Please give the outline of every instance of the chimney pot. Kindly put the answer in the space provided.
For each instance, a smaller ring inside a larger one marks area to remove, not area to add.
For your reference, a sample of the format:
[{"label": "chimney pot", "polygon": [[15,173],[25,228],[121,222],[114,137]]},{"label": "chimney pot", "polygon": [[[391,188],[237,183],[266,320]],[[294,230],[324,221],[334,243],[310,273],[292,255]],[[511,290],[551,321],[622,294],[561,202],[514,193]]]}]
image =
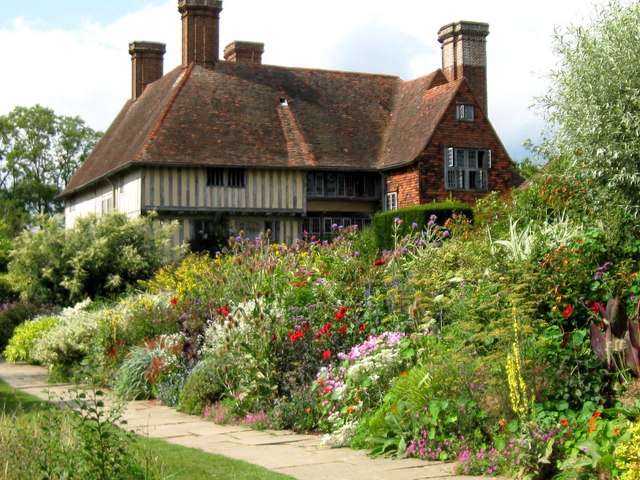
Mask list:
[{"label": "chimney pot", "polygon": [[241,41],[234,41],[226,46],[224,50],[224,56],[225,60],[231,62],[245,63],[262,64],[262,55],[264,52],[264,43]]},{"label": "chimney pot", "polygon": [[467,81],[477,98],[485,114],[487,113],[487,83],[486,74],[487,70],[486,55],[486,38],[489,33],[489,27],[487,23],[464,21],[460,21],[442,26],[438,32],[438,40],[442,45],[442,70],[447,79],[451,81],[464,77]]},{"label": "chimney pot", "polygon": [[184,69],[192,62],[211,69],[219,59],[219,15],[222,8],[222,0],[178,0],[178,8],[182,18],[182,65]]},{"label": "chimney pot", "polygon": [[141,41],[135,41],[129,44],[129,52],[131,56],[132,64],[132,99],[135,100],[141,95],[146,87],[163,76],[163,57],[166,51],[166,45],[162,43]]}]

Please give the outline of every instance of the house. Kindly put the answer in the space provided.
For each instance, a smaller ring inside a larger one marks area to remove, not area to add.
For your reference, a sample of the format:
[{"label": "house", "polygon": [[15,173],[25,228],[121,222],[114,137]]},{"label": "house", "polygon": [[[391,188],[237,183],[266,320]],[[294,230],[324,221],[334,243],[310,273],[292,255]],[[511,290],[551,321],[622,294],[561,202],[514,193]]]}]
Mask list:
[{"label": "house", "polygon": [[94,150],[64,190],[66,225],[71,227],[77,217],[92,212],[100,214],[115,208],[132,217],[154,211],[163,219],[177,219],[181,225],[177,241],[205,242],[216,235],[242,230],[251,237],[270,228],[276,241],[290,242],[304,232],[320,236],[327,234],[333,225],[367,224],[372,213],[452,197],[471,202],[490,191],[511,189],[522,181],[487,117],[486,52],[487,23],[459,22],[443,26],[437,34],[442,47],[442,68],[426,76],[407,82],[395,76],[263,65],[264,44],[236,41],[224,48],[224,60],[219,59],[219,16],[223,3],[218,0],[178,0],[182,23],[182,64],[163,76],[164,43],[132,42],[129,47],[132,63],[132,95]]}]

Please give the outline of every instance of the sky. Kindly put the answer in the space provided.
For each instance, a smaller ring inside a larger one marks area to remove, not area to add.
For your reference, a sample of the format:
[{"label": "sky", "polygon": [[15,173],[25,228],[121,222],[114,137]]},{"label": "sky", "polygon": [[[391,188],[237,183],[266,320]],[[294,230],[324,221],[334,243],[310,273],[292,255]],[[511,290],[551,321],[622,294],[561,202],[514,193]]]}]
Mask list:
[{"label": "sky", "polygon": [[[220,23],[220,48],[235,40],[265,42],[264,64],[388,74],[408,80],[428,74],[441,67],[441,55],[436,33],[442,25],[461,20],[489,22],[490,33],[487,39],[488,108],[491,121],[513,159],[522,160],[530,153],[522,146],[526,139],[538,140],[544,124],[531,107],[548,89],[548,75],[556,61],[552,51],[554,28],[587,23],[599,5],[605,5],[608,0],[549,0],[525,1],[503,0],[461,0],[438,2],[430,0],[326,0],[322,2],[303,0],[224,0]],[[59,115],[80,116],[95,130],[106,130],[131,93],[131,63],[127,45],[134,40],[157,41],[168,45],[164,63],[166,73],[180,64],[181,23],[176,0],[0,0],[0,115],[5,115],[18,105],[28,107],[38,104],[51,108]]]}]

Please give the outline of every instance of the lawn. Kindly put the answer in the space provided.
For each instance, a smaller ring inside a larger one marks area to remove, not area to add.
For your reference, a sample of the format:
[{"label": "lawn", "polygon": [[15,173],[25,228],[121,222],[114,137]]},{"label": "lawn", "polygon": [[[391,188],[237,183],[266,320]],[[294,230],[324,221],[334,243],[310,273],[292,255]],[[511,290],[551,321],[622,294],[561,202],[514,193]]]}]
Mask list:
[{"label": "lawn", "polygon": [[[191,480],[220,479],[228,480],[237,479],[280,480],[292,478],[287,476],[275,473],[254,465],[195,449],[174,445],[164,441],[136,435],[137,446],[147,451],[149,457],[160,460],[165,478],[187,478]],[[16,414],[23,415],[29,412],[34,412],[44,407],[46,402],[34,396],[13,388],[5,382],[0,379],[0,417]]]}]

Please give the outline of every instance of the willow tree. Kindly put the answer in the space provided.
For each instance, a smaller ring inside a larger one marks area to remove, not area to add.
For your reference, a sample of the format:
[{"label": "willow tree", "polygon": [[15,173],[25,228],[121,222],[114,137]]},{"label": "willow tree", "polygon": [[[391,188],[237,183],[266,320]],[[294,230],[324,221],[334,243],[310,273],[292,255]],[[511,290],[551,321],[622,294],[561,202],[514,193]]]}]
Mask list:
[{"label": "willow tree", "polygon": [[615,0],[605,6],[597,7],[591,20],[585,25],[572,25],[555,31],[553,46],[559,63],[550,74],[550,88],[546,95],[537,99],[537,108],[548,124],[540,150],[544,156],[554,164],[553,173],[566,176],[568,185],[583,182],[590,186],[581,200],[597,211],[609,211],[613,207],[620,207],[627,212],[640,213],[640,1],[622,2]]}]

